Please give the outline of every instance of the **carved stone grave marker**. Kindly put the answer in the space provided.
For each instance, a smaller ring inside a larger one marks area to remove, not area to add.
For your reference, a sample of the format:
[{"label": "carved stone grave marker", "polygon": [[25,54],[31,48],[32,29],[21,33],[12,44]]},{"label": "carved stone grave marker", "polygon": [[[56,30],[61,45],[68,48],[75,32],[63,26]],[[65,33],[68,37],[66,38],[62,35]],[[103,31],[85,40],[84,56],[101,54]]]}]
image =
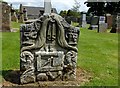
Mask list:
[{"label": "carved stone grave marker", "polygon": [[60,16],[56,14],[53,14],[49,15],[44,15],[35,21],[28,24],[25,24],[21,25],[20,31],[21,33],[21,41],[20,68],[21,73],[20,78],[20,83],[22,84],[39,81],[44,81],[51,80],[49,81],[60,80],[75,80],[76,78],[76,73],[77,55],[78,51],[77,46],[79,35],[79,29],[78,27],[74,27],[70,25]]}]

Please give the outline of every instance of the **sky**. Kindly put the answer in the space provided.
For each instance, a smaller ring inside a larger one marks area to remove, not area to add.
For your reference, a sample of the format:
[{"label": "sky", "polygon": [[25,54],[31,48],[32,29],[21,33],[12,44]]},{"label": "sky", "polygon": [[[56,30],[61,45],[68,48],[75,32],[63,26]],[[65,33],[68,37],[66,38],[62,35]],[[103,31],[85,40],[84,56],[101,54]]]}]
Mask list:
[{"label": "sky", "polygon": [[[9,3],[10,5],[12,3],[13,8],[16,8],[14,9],[19,8],[19,4],[24,4],[22,5],[29,6],[42,7],[44,6],[44,0],[3,0]],[[75,2],[74,0],[51,0],[52,6],[52,7],[57,9],[58,13],[62,10],[68,10],[72,8]],[[83,3],[88,0],[76,0],[81,3],[79,4],[81,5],[79,10],[80,12],[83,11],[87,12],[88,8],[88,7]]]}]

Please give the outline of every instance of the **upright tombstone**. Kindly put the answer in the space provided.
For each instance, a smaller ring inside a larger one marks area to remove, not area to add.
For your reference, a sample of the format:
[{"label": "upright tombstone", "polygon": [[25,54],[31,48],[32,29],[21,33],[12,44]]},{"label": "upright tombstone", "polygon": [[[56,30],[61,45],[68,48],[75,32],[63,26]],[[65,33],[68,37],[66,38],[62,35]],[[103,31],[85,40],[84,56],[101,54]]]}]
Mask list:
[{"label": "upright tombstone", "polygon": [[2,7],[2,17],[1,15],[2,19],[2,29],[0,29],[0,31],[5,32],[10,32],[10,28],[11,14],[11,9],[7,2],[3,2],[0,4]]},{"label": "upright tombstone", "polygon": [[52,9],[51,0],[44,0],[44,5],[45,9],[44,7],[45,10],[44,15],[50,15]]},{"label": "upright tombstone", "polygon": [[18,22],[18,19],[16,15],[16,11],[12,8],[12,4],[10,5],[11,9],[11,21]]},{"label": "upright tombstone", "polygon": [[82,28],[86,27],[86,22],[87,24],[86,19],[86,13],[84,12],[82,12],[82,16],[80,20],[81,20],[81,27],[84,27]]},{"label": "upright tombstone", "polygon": [[112,21],[113,23],[112,19],[112,15],[111,14],[107,14],[106,17],[107,20],[106,21],[108,25],[108,29],[110,29],[112,26]]},{"label": "upright tombstone", "polygon": [[27,21],[28,20],[27,13],[27,9],[23,8],[23,11],[24,21]]},{"label": "upright tombstone", "polygon": [[20,4],[19,11],[19,17],[18,21],[19,23],[23,23],[24,21],[23,13],[22,4]]},{"label": "upright tombstone", "polygon": [[66,16],[65,19],[69,24],[73,23],[71,21],[71,16]]},{"label": "upright tombstone", "polygon": [[113,22],[112,27],[110,32],[112,33],[116,33],[117,31],[117,14],[114,14],[113,17]]},{"label": "upright tombstone", "polygon": [[39,81],[44,81],[51,80],[49,81],[62,80],[75,80],[76,78],[76,72],[77,54],[78,52],[77,45],[79,37],[79,29],[78,27],[74,27],[69,24],[60,16],[52,13],[51,15],[44,15],[35,21],[29,24],[25,24],[21,25],[20,31],[21,37],[21,41],[20,68],[21,73],[20,78],[20,83],[22,84]]},{"label": "upright tombstone", "polygon": [[93,30],[94,29],[98,29],[99,17],[97,16],[92,16],[91,18],[90,27],[87,29]]},{"label": "upright tombstone", "polygon": [[98,31],[99,33],[106,32],[107,32],[107,23],[105,23],[105,16],[100,16],[99,18],[99,22]]},{"label": "upright tombstone", "polygon": [[118,13],[117,16],[117,21],[116,25],[117,23],[117,28],[116,32],[119,33],[120,33],[120,13]]}]

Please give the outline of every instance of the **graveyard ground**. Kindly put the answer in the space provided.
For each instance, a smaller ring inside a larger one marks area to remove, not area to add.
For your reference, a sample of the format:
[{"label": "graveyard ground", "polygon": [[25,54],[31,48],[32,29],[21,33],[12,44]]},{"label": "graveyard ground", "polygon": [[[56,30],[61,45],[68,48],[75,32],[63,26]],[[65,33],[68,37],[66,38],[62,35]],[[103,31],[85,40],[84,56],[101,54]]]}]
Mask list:
[{"label": "graveyard ground", "polygon": [[[97,33],[96,30],[89,30],[86,28],[80,28],[81,31],[79,39],[78,48],[79,49],[78,56],[78,60],[77,67],[78,71],[77,76],[82,76],[87,75],[84,77],[88,77],[89,74],[88,82],[87,80],[85,83],[80,81],[79,84],[85,86],[117,86],[118,84],[118,34],[106,33]],[[19,70],[19,63],[20,43],[19,32],[15,32],[10,33],[6,32],[7,33],[2,33],[2,74],[3,72],[2,76],[4,80],[5,80],[6,76],[9,75],[10,71],[13,70]],[[19,27],[19,24],[14,25],[14,23],[12,27]],[[81,72],[85,72],[83,74],[79,73]],[[6,86],[8,83],[6,79],[6,81]],[[76,77],[78,78],[80,77]],[[82,75],[79,75],[80,74]]]}]

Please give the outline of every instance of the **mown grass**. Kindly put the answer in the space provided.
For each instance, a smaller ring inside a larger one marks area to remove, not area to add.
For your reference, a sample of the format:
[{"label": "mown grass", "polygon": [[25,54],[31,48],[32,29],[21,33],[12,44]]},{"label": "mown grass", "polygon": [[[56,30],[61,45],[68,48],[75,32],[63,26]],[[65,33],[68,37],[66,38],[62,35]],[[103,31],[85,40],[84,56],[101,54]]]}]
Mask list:
[{"label": "mown grass", "polygon": [[[117,86],[118,84],[118,34],[106,33],[97,33],[97,32],[93,30],[89,30],[86,28],[81,28],[80,27],[81,31],[79,39],[78,48],[79,49],[78,56],[78,61],[77,66],[89,72],[92,76],[92,80],[84,85],[82,86]],[[20,53],[20,43],[19,32],[15,33],[9,33],[5,32],[7,33],[2,33],[2,69],[4,70],[8,70],[19,69],[20,61],[19,57]]]},{"label": "mown grass", "polygon": [[20,26],[22,23],[11,22],[11,27],[14,28],[20,28]]},{"label": "mown grass", "polygon": [[81,34],[79,40],[78,47],[79,51],[78,58],[78,66],[82,68],[87,70],[88,71],[93,74],[93,78],[90,82],[85,84],[85,85],[100,86],[100,85],[107,86],[117,86],[118,84],[118,34],[104,33],[96,33],[96,31],[84,29],[81,28]]}]

